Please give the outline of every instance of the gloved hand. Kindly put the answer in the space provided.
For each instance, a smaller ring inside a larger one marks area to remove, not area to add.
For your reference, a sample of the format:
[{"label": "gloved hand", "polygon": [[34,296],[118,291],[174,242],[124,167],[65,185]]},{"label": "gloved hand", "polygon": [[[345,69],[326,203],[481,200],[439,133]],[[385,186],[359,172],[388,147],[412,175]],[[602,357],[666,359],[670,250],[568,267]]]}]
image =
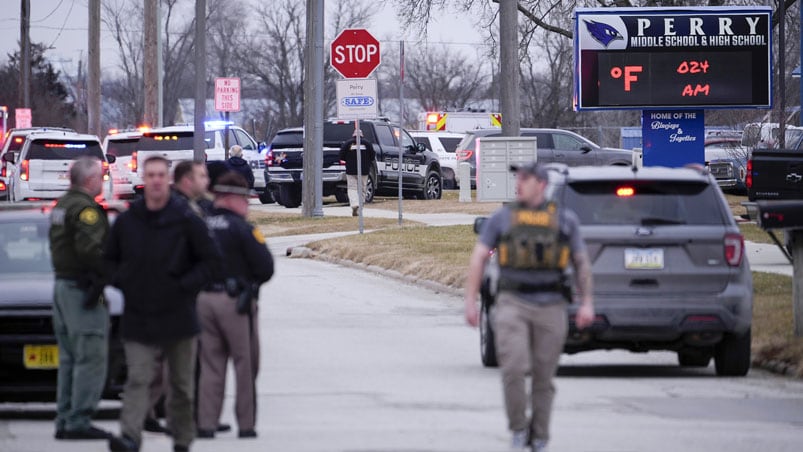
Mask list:
[{"label": "gloved hand", "polygon": [[83,307],[86,309],[93,309],[101,303],[103,299],[103,295],[104,285],[102,281],[98,278],[90,278],[90,282],[86,290],[86,295],[83,302]]}]

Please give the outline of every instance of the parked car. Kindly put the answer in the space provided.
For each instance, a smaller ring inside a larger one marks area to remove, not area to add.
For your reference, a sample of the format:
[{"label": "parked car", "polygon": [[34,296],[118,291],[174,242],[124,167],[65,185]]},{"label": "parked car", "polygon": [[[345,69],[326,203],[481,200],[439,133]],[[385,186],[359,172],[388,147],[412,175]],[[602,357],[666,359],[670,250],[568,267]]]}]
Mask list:
[{"label": "parked car", "polygon": [[102,198],[108,200],[113,198],[113,183],[108,166],[116,160],[114,156],[106,156],[99,140],[96,136],[71,132],[56,132],[48,131],[32,133],[28,136],[18,154],[7,152],[2,158],[8,169],[8,183],[9,199],[14,202],[28,200],[55,199],[64,194],[69,187],[69,168],[74,160],[81,156],[93,156],[102,162],[104,182]]},{"label": "parked car", "polygon": [[710,138],[705,140],[705,161],[710,170],[711,174],[716,178],[717,182],[723,191],[741,194],[746,193],[747,189],[745,183],[747,159],[748,159],[748,151],[746,147],[742,146],[740,138]]},{"label": "parked car", "polygon": [[464,134],[460,133],[440,131],[436,131],[416,130],[417,131],[410,131],[410,135],[419,143],[422,143],[429,150],[434,152],[437,156],[440,163],[443,177],[443,183],[444,189],[452,189],[457,188],[459,179],[458,175],[456,151],[458,145],[463,138]]},{"label": "parked car", "polygon": [[[564,352],[571,353],[600,349],[623,349],[637,352],[668,350],[676,352],[680,366],[707,366],[713,357],[717,375],[745,376],[750,366],[750,355],[753,292],[750,268],[744,256],[744,242],[726,201],[714,178],[707,171],[687,168],[558,167],[550,172],[548,196],[577,213],[592,264],[596,318],[591,327],[579,331],[574,322],[575,305],[570,305],[570,326]],[[496,366],[494,334],[489,318],[497,294],[498,264],[493,256],[486,267],[481,287],[480,331],[482,363],[487,366]],[[481,218],[475,225],[475,231],[481,231]],[[567,277],[570,285],[572,276],[570,271]]]},{"label": "parked car", "polygon": [[[49,242],[49,213],[44,209],[28,209],[0,210],[0,401],[53,401],[56,397],[58,358],[58,348],[52,325],[52,312],[54,275],[51,265]],[[109,357],[107,378],[103,394],[107,398],[117,398],[122,391],[126,373],[124,353],[120,335],[120,317],[123,305],[123,298],[119,290],[107,286],[105,294],[111,317],[109,340]]]},{"label": "parked car", "polygon": [[[521,128],[519,136],[530,137],[536,137],[538,161],[544,163],[558,162],[571,166],[591,165],[598,166],[608,166],[612,165],[629,166],[633,164],[633,150],[611,148],[604,148],[582,136],[568,130],[541,128]],[[459,144],[456,152],[458,163],[465,161],[471,165],[472,188],[476,187],[476,153],[480,150],[476,149],[478,138],[503,136],[500,128],[496,128],[474,130],[466,133],[463,139]]]},{"label": "parked car", "polygon": [[13,128],[8,131],[4,141],[2,150],[0,150],[0,200],[8,199],[8,176],[10,173],[9,164],[3,159],[3,155],[9,152],[13,152],[16,158],[26,139],[30,134],[39,132],[54,131],[75,132],[73,129],[53,127],[33,127],[31,128]]}]

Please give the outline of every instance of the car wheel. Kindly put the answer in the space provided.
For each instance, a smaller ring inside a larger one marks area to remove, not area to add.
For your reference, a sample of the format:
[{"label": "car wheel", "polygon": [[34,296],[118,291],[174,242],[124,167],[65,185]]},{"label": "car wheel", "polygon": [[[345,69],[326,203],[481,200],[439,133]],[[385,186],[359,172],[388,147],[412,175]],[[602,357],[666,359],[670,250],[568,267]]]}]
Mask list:
[{"label": "car wheel", "polygon": [[341,188],[337,188],[334,194],[337,201],[337,202],[342,203],[347,203],[349,202],[347,190]]},{"label": "car wheel", "polygon": [[709,364],[712,356],[711,351],[707,350],[692,349],[682,350],[677,353],[680,366],[687,367],[707,367]]},{"label": "car wheel", "polygon": [[295,208],[301,205],[302,197],[301,188],[296,186],[292,184],[285,184],[280,186],[279,191],[279,196],[280,202],[284,207],[289,208]]},{"label": "car wheel", "polygon": [[271,190],[265,189],[265,191],[258,194],[259,199],[262,204],[269,204],[274,202],[274,199],[270,191]]},{"label": "car wheel", "polygon": [[373,201],[376,190],[376,180],[377,180],[375,172],[371,171],[368,176],[365,189],[364,198],[364,203],[372,203]]},{"label": "car wheel", "polygon": [[716,345],[714,356],[716,372],[718,376],[742,376],[746,375],[750,367],[751,353],[751,332],[748,328],[747,332],[741,335],[730,333],[726,333],[721,342]]},{"label": "car wheel", "polygon": [[483,365],[490,368],[497,367],[498,363],[495,346],[495,338],[490,319],[490,301],[486,296],[482,296],[482,301],[480,311],[479,327],[480,333],[480,344],[481,360]]},{"label": "car wheel", "polygon": [[432,200],[437,199],[441,199],[442,195],[442,180],[440,174],[434,171],[430,171],[427,176],[423,189],[419,196],[419,199]]}]

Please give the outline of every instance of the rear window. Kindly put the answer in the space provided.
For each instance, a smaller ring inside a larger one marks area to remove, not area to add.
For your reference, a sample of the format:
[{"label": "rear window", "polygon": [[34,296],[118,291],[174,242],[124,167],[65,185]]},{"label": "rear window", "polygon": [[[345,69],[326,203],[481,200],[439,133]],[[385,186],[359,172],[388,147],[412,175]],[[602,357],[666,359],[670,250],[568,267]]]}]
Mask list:
[{"label": "rear window", "polygon": [[107,144],[106,154],[120,157],[131,156],[133,152],[137,150],[137,146],[139,142],[139,138],[129,138],[131,139],[109,140]]},{"label": "rear window", "polygon": [[[331,147],[338,147],[344,142],[352,138],[355,128],[353,122],[339,123],[334,123],[326,122],[324,125],[323,138],[324,146]],[[360,128],[364,134],[361,140],[365,140],[372,143],[377,143],[377,141],[372,128],[370,124],[362,122]]]},{"label": "rear window", "polygon": [[462,138],[449,138],[441,137],[440,141],[446,151],[450,153],[455,153],[458,145]]},{"label": "rear window", "polygon": [[558,195],[558,202],[570,207],[579,217],[581,224],[594,225],[667,225],[676,224],[699,225],[725,225],[725,218],[720,199],[715,187],[706,183],[696,182],[644,181],[595,181],[570,183],[568,190]]},{"label": "rear window", "polygon": [[299,148],[303,147],[303,131],[297,131],[295,132],[290,132],[280,133],[275,136],[272,141],[270,145],[271,149],[294,148]]},{"label": "rear window", "polygon": [[26,158],[38,160],[72,160],[82,156],[92,156],[102,160],[104,159],[100,143],[96,141],[68,140],[35,140],[31,142]]},{"label": "rear window", "polygon": [[[194,132],[191,131],[187,132],[160,132],[146,133],[140,138],[137,150],[146,151],[167,151],[190,150],[194,150]],[[209,131],[205,133],[205,147],[208,149],[214,147],[214,131]]]},{"label": "rear window", "polygon": [[0,224],[0,278],[8,277],[8,275],[23,273],[52,273],[48,235],[49,225],[45,222],[8,222]]}]

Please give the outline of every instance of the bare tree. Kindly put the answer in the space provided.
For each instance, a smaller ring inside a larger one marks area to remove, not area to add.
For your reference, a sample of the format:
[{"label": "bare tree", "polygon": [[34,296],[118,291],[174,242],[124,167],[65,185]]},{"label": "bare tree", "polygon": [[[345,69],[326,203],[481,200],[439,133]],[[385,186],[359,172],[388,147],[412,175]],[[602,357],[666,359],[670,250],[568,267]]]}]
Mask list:
[{"label": "bare tree", "polygon": [[143,66],[142,28],[132,25],[130,17],[142,17],[142,3],[133,3],[127,0],[103,1],[101,19],[106,29],[110,32],[118,50],[118,69],[122,72],[120,76],[105,77],[102,86],[102,93],[105,100],[102,119],[105,124],[120,127],[134,126],[140,123],[144,115]]},{"label": "bare tree", "polygon": [[470,105],[484,89],[487,78],[487,70],[483,67],[481,59],[474,59],[474,63],[470,63],[464,56],[440,46],[416,46],[407,59],[406,76],[406,84],[409,88],[408,95],[417,100],[425,110],[460,110]]},{"label": "bare tree", "polygon": [[[193,97],[194,66],[192,62],[194,57],[194,29],[195,25],[194,14],[190,15],[191,20],[181,20],[182,17],[188,17],[186,12],[195,2],[191,0],[162,0],[163,39],[162,44],[163,50],[162,54],[164,75],[163,76],[163,117],[167,125],[173,123],[177,117],[178,99],[184,97]],[[207,16],[207,24],[211,27],[211,22]]]}]

